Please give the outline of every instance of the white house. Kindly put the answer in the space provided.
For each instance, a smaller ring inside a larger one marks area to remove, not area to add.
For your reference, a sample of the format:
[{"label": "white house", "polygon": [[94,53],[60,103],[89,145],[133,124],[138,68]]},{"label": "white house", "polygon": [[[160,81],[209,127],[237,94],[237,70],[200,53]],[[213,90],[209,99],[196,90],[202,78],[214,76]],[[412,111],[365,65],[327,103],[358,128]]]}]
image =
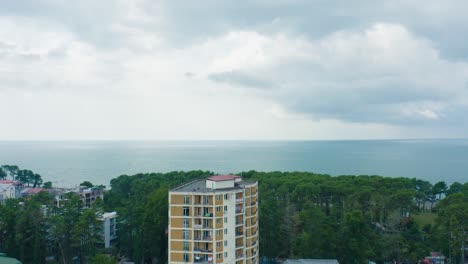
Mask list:
[{"label": "white house", "polygon": [[0,183],[0,200],[15,198],[16,198],[16,188],[15,184],[9,183]]}]

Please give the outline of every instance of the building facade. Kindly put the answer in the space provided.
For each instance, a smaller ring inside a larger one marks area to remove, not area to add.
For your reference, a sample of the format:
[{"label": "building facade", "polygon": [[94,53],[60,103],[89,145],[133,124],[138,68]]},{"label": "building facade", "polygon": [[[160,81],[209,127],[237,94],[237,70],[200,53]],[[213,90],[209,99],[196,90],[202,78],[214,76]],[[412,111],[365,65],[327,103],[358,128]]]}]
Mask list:
[{"label": "building facade", "polygon": [[229,175],[211,176],[204,180],[196,180],[172,189],[169,193],[168,262],[172,264],[183,263],[204,263],[257,264],[259,259],[258,254],[258,186],[257,181],[245,181],[239,176]]},{"label": "building facade", "polygon": [[98,218],[101,221],[103,221],[103,236],[104,248],[106,249],[110,248],[113,244],[113,242],[117,237],[117,213],[115,212],[108,212],[103,214],[102,215],[102,216]]}]

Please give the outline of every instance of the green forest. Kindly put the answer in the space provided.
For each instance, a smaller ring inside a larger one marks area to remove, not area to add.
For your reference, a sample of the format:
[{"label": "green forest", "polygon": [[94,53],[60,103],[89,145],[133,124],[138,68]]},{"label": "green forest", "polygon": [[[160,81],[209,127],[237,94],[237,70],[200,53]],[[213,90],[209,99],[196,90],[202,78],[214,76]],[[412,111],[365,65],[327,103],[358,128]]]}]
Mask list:
[{"label": "green forest", "polygon": [[[433,251],[440,251],[454,263],[459,263],[461,255],[460,245],[466,237],[464,233],[468,228],[468,183],[453,183],[449,185],[442,181],[434,184],[418,179],[371,176],[332,176],[307,172],[262,172],[250,171],[237,174],[247,179],[259,180],[259,203],[260,255],[269,258],[337,258],[341,264],[395,261],[415,263]],[[115,258],[105,256],[99,245],[100,226],[95,217],[100,211],[116,211],[118,215],[118,244],[110,253],[117,258],[123,256],[138,263],[167,263],[168,191],[176,185],[215,174],[207,171],[189,171],[185,172],[153,173],[120,176],[111,180],[110,189],[105,193],[104,200],[96,202],[92,208],[83,209],[78,199],[72,195],[62,208],[54,207],[54,198],[44,192],[28,198],[11,199],[0,205],[0,251],[27,263],[46,263],[46,258],[59,263],[72,263],[78,256],[83,263],[115,263]]]}]

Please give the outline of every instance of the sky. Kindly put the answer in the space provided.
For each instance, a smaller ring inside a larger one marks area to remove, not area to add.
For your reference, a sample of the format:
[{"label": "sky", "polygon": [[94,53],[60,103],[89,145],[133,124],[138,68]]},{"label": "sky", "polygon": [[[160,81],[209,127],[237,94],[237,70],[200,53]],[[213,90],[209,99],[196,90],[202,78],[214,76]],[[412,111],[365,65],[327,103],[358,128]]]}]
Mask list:
[{"label": "sky", "polygon": [[396,0],[392,1],[270,0],[232,1],[207,0],[201,1],[183,0],[79,0],[4,0],[0,6],[0,134],[0,140],[294,140],[432,138],[468,138],[468,47],[465,40],[468,35],[468,2],[464,0]]}]

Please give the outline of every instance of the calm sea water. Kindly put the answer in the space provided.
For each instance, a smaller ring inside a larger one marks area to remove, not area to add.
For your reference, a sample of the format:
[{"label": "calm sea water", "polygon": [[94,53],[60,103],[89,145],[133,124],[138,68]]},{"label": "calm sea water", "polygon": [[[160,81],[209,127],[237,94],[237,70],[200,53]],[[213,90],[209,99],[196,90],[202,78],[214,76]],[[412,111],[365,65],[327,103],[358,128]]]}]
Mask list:
[{"label": "calm sea water", "polygon": [[383,140],[381,141],[282,141],[278,142],[260,141],[171,141],[167,142],[151,141],[75,141],[53,142],[0,142],[0,164],[15,164],[25,169],[30,169],[42,175],[43,179],[53,181],[55,185],[72,186],[86,180],[99,184],[109,185],[111,179],[123,174],[133,174],[141,172],[166,172],[176,170],[190,170],[197,169],[208,170],[220,173],[234,173],[248,170],[271,171],[307,171],[337,175],[346,174],[415,177],[434,182],[441,180],[451,183],[455,181],[468,182],[468,140]]}]

